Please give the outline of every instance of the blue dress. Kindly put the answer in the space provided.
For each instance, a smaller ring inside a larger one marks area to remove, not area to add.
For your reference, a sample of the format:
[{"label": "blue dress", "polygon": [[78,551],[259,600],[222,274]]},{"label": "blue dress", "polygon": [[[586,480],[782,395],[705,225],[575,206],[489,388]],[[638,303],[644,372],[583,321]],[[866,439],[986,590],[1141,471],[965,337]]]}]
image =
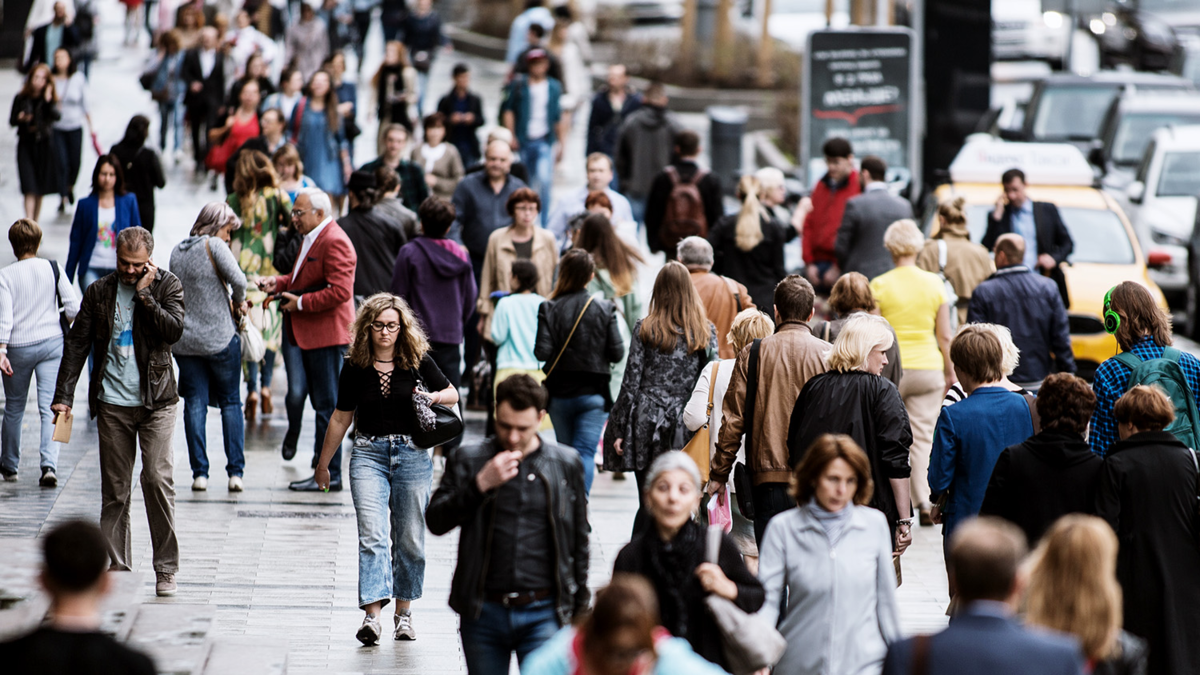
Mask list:
[{"label": "blue dress", "polygon": [[304,172],[313,179],[319,188],[331,195],[345,195],[344,180],[340,151],[349,147],[344,137],[343,127],[340,120],[336,134],[330,132],[324,110],[320,111],[305,109],[300,119],[299,132],[296,145],[304,166]]}]

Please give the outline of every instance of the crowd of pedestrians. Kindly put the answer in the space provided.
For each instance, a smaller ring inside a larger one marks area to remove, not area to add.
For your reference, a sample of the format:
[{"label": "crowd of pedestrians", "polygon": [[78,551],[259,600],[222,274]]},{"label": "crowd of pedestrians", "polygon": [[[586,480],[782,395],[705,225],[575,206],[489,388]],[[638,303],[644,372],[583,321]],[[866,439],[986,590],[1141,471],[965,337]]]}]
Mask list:
[{"label": "crowd of pedestrians", "polygon": [[[832,137],[821,148],[827,170],[791,211],[781,171],[763,168],[727,186],[704,162],[700,136],[675,117],[662,84],[637,91],[617,64],[594,95],[585,68],[591,45],[572,9],[531,0],[512,23],[501,105],[491,125],[465,63],[452,68],[453,82],[431,81],[431,66],[446,46],[440,17],[429,0],[410,8],[370,2],[247,6],[229,19],[216,5],[185,4],[172,27],[161,12],[154,28],[155,57],[140,79],[161,112],[157,139],[148,116],[133,116],[121,141],[94,163],[90,194],[74,202],[85,128],[92,123],[82,35],[64,3],[34,33],[11,116],[26,216],[8,230],[16,262],[0,271],[0,367],[7,402],[0,439],[0,476],[17,482],[25,399],[36,376],[41,487],[58,486],[54,419],[69,419],[86,362],[88,413],[98,428],[102,502],[98,526],[67,522],[45,537],[46,587],[56,600],[49,626],[9,646],[14,661],[71,644],[143,666],[97,633],[64,631],[65,606],[95,616],[111,570],[130,570],[133,473],[139,449],[157,595],[172,596],[187,579],[174,526],[174,427],[180,398],[193,491],[209,490],[208,407],[219,408],[228,491],[246,489],[246,428],[275,410],[271,386],[278,367],[286,371],[284,462],[297,458],[307,404],[315,413],[311,476],[288,485],[297,492],[352,491],[358,534],[359,642],[379,643],[390,603],[394,640],[417,640],[426,565],[425,535],[460,531],[449,604],[459,615],[463,652],[472,675],[507,673],[514,653],[527,673],[729,672],[822,673],[1190,673],[1200,669],[1200,651],[1185,633],[1200,604],[1196,453],[1200,360],[1173,347],[1170,319],[1141,284],[1123,281],[1104,296],[1104,323],[1122,351],[1099,366],[1091,385],[1075,375],[1062,270],[1074,247],[1055,205],[1029,200],[1020,168],[1006,172],[981,245],[971,241],[962,199],[940,204],[928,239],[907,201],[889,192],[887,163]],[[941,524],[951,625],[942,634],[902,639],[896,590],[916,528]],[[639,508],[607,585],[591,598],[592,490],[599,472],[634,477]],[[155,190],[165,186],[163,155],[183,163],[188,128],[196,183],[228,192],[200,209],[187,236],[155,265]],[[65,266],[39,257],[41,200],[56,193],[72,220]],[[572,126],[587,125],[584,184],[553,184]],[[376,3],[387,42],[378,72],[361,74]],[[484,440],[462,445],[466,402],[486,411]],[[367,131],[378,157],[355,167],[354,139]],[[798,238],[805,268],[790,274],[783,249]],[[748,669],[746,652],[768,652],[768,660]],[[359,97],[374,96],[370,130]]]}]

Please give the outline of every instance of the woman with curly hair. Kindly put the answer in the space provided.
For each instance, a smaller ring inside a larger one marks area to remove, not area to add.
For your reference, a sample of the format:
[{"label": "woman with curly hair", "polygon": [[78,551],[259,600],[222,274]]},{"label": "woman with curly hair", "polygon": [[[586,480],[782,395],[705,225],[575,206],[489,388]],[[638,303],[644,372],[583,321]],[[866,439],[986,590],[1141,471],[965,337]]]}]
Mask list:
[{"label": "woman with curly hair", "polygon": [[279,178],[270,159],[263,152],[251,151],[239,154],[234,182],[234,192],[227,197],[227,203],[242,219],[243,227],[233,233],[230,248],[247,278],[247,298],[253,305],[249,318],[262,332],[267,351],[261,364],[257,362],[247,364],[246,379],[248,392],[245,407],[246,420],[253,421],[261,398],[261,410],[264,415],[274,411],[270,390],[275,360],[281,347],[282,319],[277,303],[266,303],[267,294],[258,289],[256,282],[259,277],[272,277],[280,273],[274,266],[273,253],[277,237],[289,227],[292,199],[279,187]]},{"label": "woman with curly hair", "polygon": [[366,645],[377,643],[381,635],[380,612],[395,597],[394,640],[411,640],[416,638],[409,605],[421,597],[425,571],[424,516],[432,492],[432,463],[428,451],[413,446],[410,436],[421,429],[417,410],[425,412],[436,402],[453,408],[458,402],[458,394],[429,355],[430,345],[418,320],[404,299],[386,292],[370,296],[361,306],[351,329],[352,339],[340,377],[337,410],[332,414],[314,477],[319,488],[328,489],[331,480],[328,468],[352,422],[356,425],[350,464],[350,479],[359,532],[359,566],[358,605],[367,613],[356,637]]}]

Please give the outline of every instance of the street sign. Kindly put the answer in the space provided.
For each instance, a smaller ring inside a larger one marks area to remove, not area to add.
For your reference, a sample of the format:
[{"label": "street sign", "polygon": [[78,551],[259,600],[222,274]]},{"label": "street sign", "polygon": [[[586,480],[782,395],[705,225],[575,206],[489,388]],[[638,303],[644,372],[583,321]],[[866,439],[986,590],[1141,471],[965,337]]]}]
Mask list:
[{"label": "street sign", "polygon": [[821,149],[826,139],[841,137],[851,141],[856,159],[871,154],[883,158],[889,166],[889,181],[919,181],[917,122],[917,82],[913,32],[909,28],[873,27],[817,31],[809,35],[802,88],[800,157],[807,185],[813,186],[826,172]]}]

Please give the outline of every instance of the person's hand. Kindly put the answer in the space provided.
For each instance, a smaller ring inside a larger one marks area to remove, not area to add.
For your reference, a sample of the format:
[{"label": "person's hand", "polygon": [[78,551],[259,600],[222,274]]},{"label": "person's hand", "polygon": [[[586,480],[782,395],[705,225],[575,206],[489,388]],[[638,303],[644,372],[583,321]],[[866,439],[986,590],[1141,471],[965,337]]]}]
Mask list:
[{"label": "person's hand", "polygon": [[488,492],[506,483],[516,477],[522,455],[521,451],[501,451],[488,462],[484,466],[476,476],[476,483],[481,492]]},{"label": "person's hand", "polygon": [[820,285],[820,272],[815,264],[806,265],[805,272],[805,276],[810,283],[815,287]]},{"label": "person's hand", "polygon": [[464,113],[457,113],[459,116],[460,122],[464,124],[473,124],[475,117],[473,112],[466,112]]},{"label": "person's hand", "polygon": [[43,87],[43,97],[46,102],[53,102],[53,90],[49,87]]},{"label": "person's hand", "polygon": [[943,524],[944,520],[944,515],[939,505],[934,505],[930,513],[930,517],[931,521],[935,524]]},{"label": "person's hand", "polygon": [[958,381],[956,375],[952,372],[948,372],[950,373],[945,373],[944,386],[943,396],[945,396]]},{"label": "person's hand", "polygon": [[705,591],[732,601],[737,599],[738,592],[737,585],[729,579],[718,565],[708,562],[701,564],[696,568],[695,573],[699,580],[702,587]]},{"label": "person's hand", "polygon": [[338,104],[338,110],[339,114],[343,117],[348,117],[352,114],[354,107],[354,102],[343,102]]},{"label": "person's hand", "polygon": [[347,160],[343,160],[343,166],[344,182],[349,183],[353,170],[351,163]]},{"label": "person's hand", "polygon": [[432,189],[437,183],[437,178],[432,174],[425,174],[425,180],[426,184]]},{"label": "person's hand", "polygon": [[712,496],[725,493],[726,489],[726,484],[718,481],[714,479],[710,479],[706,486],[706,490],[708,495]]},{"label": "person's hand", "polygon": [[11,365],[7,356],[7,354],[0,354],[0,371],[5,375],[10,377],[13,375],[13,371]]},{"label": "person's hand", "polygon": [[1058,265],[1051,255],[1042,252],[1037,259],[1037,266],[1042,269],[1049,271],[1053,269]]},{"label": "person's hand", "polygon": [[476,326],[476,331],[480,336],[484,336],[486,340],[486,337],[484,335],[485,325],[486,321],[484,316],[480,316]]},{"label": "person's hand", "polygon": [[203,88],[203,83],[200,81],[194,81],[189,86],[190,91],[195,93],[199,93]]},{"label": "person's hand", "polygon": [[896,551],[896,555],[902,555],[912,542],[911,525],[902,524],[897,526],[895,537]]},{"label": "person's hand", "polygon": [[1002,219],[1008,202],[1005,195],[1001,194],[996,201],[993,212],[993,219],[998,221]]},{"label": "person's hand", "polygon": [[300,310],[299,303],[299,296],[286,292],[285,292],[280,295],[284,299],[281,303],[280,310],[285,312],[298,311]]},{"label": "person's hand", "polygon": [[619,438],[614,441],[614,450],[618,456],[623,456],[623,439]]},{"label": "person's hand", "polygon": [[272,276],[259,278],[256,282],[258,288],[262,291],[268,293],[274,293],[276,286],[276,279]]},{"label": "person's hand", "polygon": [[810,197],[806,196],[799,200],[796,210],[799,213],[806,215],[810,214],[814,208],[813,203]]},{"label": "person's hand", "polygon": [[554,162],[556,165],[561,162],[563,157],[564,147],[562,143],[558,143],[555,147],[554,154]]},{"label": "person's hand", "polygon": [[328,491],[331,479],[328,466],[319,462],[314,471],[314,480],[318,488],[325,491]]},{"label": "person's hand", "polygon": [[51,407],[52,412],[56,413],[60,413],[64,415],[70,417],[72,408],[68,404],[53,404]]},{"label": "person's hand", "polygon": [[832,287],[840,276],[840,271],[835,263],[827,269],[823,276],[824,285],[827,287]]},{"label": "person's hand", "polygon": [[149,260],[143,273],[136,285],[135,292],[139,292],[148,288],[155,278],[158,269],[152,260]]}]

